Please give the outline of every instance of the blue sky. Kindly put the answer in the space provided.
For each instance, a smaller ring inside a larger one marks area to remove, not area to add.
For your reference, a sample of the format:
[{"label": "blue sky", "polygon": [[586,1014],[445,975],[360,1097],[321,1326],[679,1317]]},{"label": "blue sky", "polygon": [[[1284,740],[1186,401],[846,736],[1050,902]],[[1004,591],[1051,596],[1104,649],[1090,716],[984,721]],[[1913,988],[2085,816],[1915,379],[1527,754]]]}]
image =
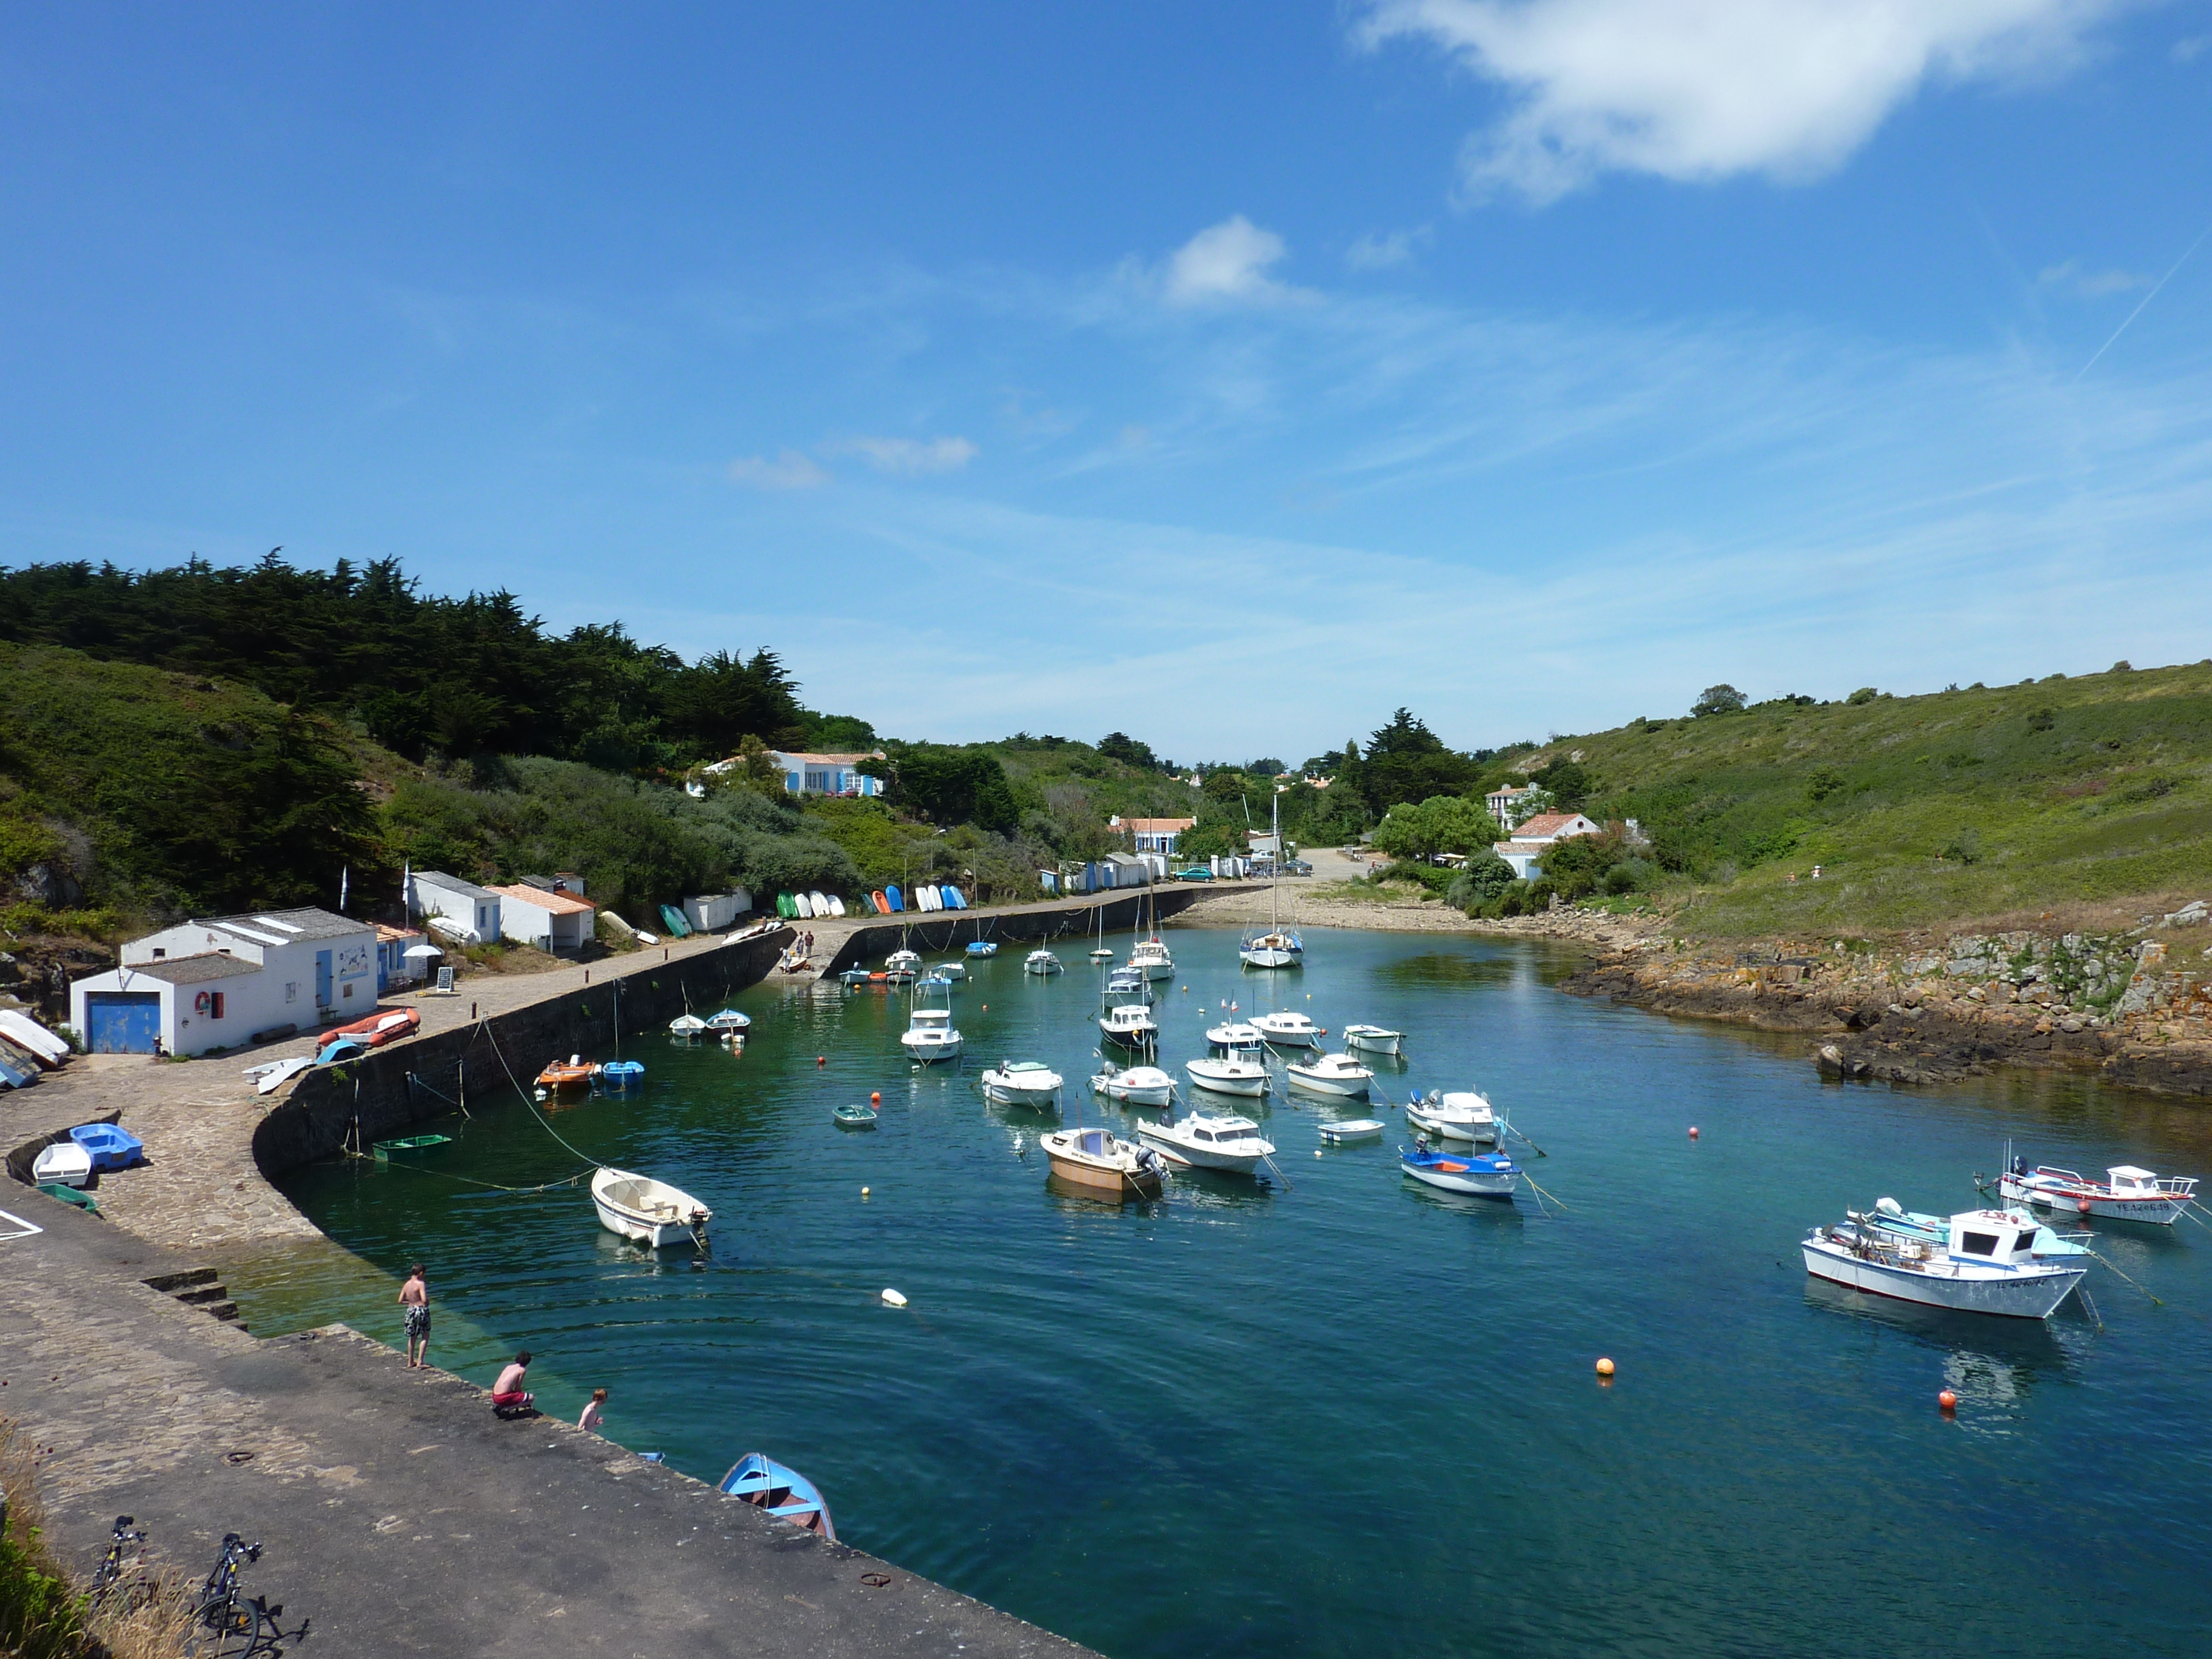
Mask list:
[{"label": "blue sky", "polygon": [[1285,0],[1254,6],[670,8],[15,8],[0,26],[0,562],[398,556],[436,590],[510,586],[556,626],[611,617],[686,653],[772,645],[818,705],[917,738],[1131,730],[1172,755],[1305,754],[1367,732],[1406,702],[1465,747],[1680,711],[1709,683],[1826,696],[2194,659],[2212,650],[2212,243],[2188,252],[2212,222],[2212,6],[2072,0]]}]

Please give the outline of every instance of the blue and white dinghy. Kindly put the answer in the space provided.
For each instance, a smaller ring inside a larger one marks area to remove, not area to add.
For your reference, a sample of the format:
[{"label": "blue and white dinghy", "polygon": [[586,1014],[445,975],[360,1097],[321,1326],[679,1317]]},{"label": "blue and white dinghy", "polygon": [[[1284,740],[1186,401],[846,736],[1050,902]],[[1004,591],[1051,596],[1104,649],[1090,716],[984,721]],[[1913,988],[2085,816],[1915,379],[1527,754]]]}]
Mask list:
[{"label": "blue and white dinghy", "polygon": [[1517,1166],[1506,1153],[1448,1153],[1423,1146],[1410,1152],[1400,1147],[1401,1168],[1405,1174],[1441,1190],[1510,1201],[1521,1175]]},{"label": "blue and white dinghy", "polygon": [[727,1473],[720,1491],[763,1508],[770,1516],[811,1531],[831,1544],[837,1541],[829,1507],[817,1489],[805,1476],[760,1452],[746,1455]]}]

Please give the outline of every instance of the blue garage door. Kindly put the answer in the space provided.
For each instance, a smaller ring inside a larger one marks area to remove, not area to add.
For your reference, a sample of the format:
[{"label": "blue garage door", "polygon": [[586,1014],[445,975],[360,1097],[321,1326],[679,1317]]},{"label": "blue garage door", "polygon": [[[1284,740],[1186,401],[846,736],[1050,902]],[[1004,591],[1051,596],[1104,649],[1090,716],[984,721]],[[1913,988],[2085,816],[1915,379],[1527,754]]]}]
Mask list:
[{"label": "blue garage door", "polygon": [[156,993],[94,992],[86,995],[87,1041],[93,1053],[154,1054],[160,1030],[160,994]]}]

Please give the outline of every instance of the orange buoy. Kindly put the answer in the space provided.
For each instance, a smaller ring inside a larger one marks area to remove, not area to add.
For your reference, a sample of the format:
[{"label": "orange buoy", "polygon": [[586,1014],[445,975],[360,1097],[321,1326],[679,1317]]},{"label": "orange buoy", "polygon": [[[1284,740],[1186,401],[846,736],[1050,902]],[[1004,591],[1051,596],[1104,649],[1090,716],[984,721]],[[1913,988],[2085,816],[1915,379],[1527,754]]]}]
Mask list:
[{"label": "orange buoy", "polygon": [[2077,1212],[2087,1217],[2093,1212],[2090,1200],[2085,1196],[2077,1200]]},{"label": "orange buoy", "polygon": [[817,1062],[818,1067],[826,1066],[826,1056],[822,1056],[818,1055]]},{"label": "orange buoy", "polygon": [[881,1104],[881,1096],[879,1091],[872,1091],[870,1098],[872,1104]]},{"label": "orange buoy", "polygon": [[1957,1396],[1950,1389],[1945,1389],[1939,1393],[1938,1399],[1939,1408],[1946,1414],[1954,1413],[1957,1404]]},{"label": "orange buoy", "polygon": [[1613,1376],[1615,1370],[1614,1363],[1610,1358],[1601,1357],[1595,1361],[1595,1371],[1600,1377],[1609,1378]]},{"label": "orange buoy", "polygon": [[1695,1126],[1691,1126],[1688,1129],[1688,1138],[1693,1140],[1699,1139],[1699,1129]]}]

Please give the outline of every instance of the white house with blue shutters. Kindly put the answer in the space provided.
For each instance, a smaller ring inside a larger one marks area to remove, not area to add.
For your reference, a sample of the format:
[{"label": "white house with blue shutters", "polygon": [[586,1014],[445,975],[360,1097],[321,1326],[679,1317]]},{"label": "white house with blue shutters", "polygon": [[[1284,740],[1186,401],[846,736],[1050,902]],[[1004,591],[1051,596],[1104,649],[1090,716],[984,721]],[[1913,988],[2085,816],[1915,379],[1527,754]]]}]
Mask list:
[{"label": "white house with blue shutters", "polygon": [[90,1052],[151,1054],[158,1042],[166,1053],[187,1055],[235,1047],[368,1016],[377,1000],[377,936],[374,926],[315,908],[191,921],[125,944],[118,969],[75,981],[70,988],[72,1023]]}]

